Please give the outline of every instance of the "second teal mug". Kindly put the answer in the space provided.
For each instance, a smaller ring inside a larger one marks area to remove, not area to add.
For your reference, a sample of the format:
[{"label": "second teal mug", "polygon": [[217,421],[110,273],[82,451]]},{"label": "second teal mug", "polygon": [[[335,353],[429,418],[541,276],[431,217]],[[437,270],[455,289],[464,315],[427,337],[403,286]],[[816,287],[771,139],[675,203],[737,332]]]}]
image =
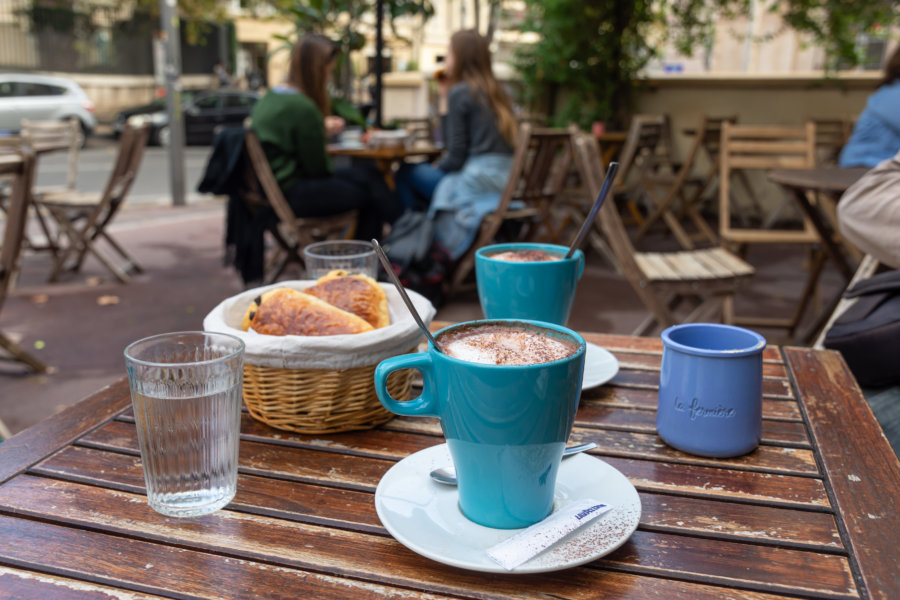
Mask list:
[{"label": "second teal mug", "polygon": [[576,288],[584,270],[584,254],[579,249],[569,258],[555,261],[533,262],[515,262],[495,259],[491,257],[504,251],[527,250],[542,250],[548,254],[564,257],[569,247],[550,244],[526,243],[511,243],[482,247],[476,253],[475,259],[476,279],[479,298],[485,317],[489,319],[502,318],[527,319],[564,325],[567,321],[573,304]]},{"label": "second teal mug", "polygon": [[[462,323],[442,329],[436,337],[460,327],[484,323],[516,325],[575,343],[574,354],[553,362],[524,365],[495,365],[464,361],[437,351],[430,344],[427,352],[393,357],[380,362],[374,373],[378,398],[389,411],[405,416],[439,417],[457,473],[460,509],[467,518],[486,527],[508,529],[526,527],[543,519],[552,511],[556,478],[564,448],[572,428],[580,396],[586,343],[577,333],[560,326],[526,321],[493,320]],[[422,395],[415,399],[401,403],[391,398],[386,388],[387,377],[394,371],[410,368],[418,370],[424,379]]]}]

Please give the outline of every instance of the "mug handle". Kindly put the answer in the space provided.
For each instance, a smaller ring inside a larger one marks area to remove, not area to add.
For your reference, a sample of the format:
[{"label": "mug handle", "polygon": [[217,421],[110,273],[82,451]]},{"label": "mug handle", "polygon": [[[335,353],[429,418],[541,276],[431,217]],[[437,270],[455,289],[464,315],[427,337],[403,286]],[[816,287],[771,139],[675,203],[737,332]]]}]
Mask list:
[{"label": "mug handle", "polygon": [[[425,416],[438,417],[438,406],[434,395],[433,368],[432,356],[428,353],[419,353],[391,357],[384,360],[375,368],[375,385],[378,398],[384,407],[393,413],[405,416]],[[420,396],[405,402],[398,401],[391,397],[386,385],[388,377],[392,372],[410,368],[415,369],[421,373],[424,381],[423,389]]]}]

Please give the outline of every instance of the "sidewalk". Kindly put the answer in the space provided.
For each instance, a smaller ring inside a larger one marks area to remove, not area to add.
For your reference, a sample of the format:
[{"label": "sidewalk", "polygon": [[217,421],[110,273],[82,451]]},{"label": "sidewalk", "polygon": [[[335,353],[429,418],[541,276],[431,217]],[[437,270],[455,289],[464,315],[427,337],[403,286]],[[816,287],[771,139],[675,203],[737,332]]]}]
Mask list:
[{"label": "sidewalk", "polygon": [[[19,337],[23,346],[53,368],[50,374],[25,376],[19,368],[0,364],[0,416],[14,433],[30,426],[125,375],[123,351],[127,344],[142,337],[168,331],[201,329],[204,316],[222,300],[243,290],[240,278],[232,268],[223,265],[224,202],[206,197],[205,201],[179,208],[160,206],[132,206],[120,213],[112,228],[113,234],[147,269],[126,285],[116,283],[99,263],[89,257],[81,274],[66,274],[60,283],[46,284],[50,263],[46,255],[26,253],[17,287],[8,298],[2,312],[2,329]],[[589,252],[585,272],[578,289],[569,326],[577,330],[627,334],[648,314],[625,280],[597,255]],[[749,259],[759,270],[751,286],[739,299],[738,307],[741,312],[791,314],[791,300],[798,298],[804,279],[797,276],[805,261],[802,251],[779,248],[751,253]],[[475,290],[455,298],[438,312],[437,319],[455,321],[482,317]],[[841,279],[829,265],[822,279],[826,297],[842,287]],[[761,331],[773,345],[783,343],[783,331]],[[649,242],[658,248],[669,247],[671,240],[660,238]]]}]

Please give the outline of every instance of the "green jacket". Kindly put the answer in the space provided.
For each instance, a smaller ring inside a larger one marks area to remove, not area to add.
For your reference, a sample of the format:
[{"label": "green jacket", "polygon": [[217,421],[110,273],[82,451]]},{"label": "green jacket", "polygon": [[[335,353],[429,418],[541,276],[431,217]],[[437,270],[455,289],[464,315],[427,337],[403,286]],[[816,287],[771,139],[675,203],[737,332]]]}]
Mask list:
[{"label": "green jacket", "polygon": [[279,186],[285,191],[301,178],[321,178],[329,176],[333,171],[333,166],[327,151],[323,116],[313,101],[302,93],[282,87],[268,91],[256,104],[251,113],[252,128],[257,134]]}]

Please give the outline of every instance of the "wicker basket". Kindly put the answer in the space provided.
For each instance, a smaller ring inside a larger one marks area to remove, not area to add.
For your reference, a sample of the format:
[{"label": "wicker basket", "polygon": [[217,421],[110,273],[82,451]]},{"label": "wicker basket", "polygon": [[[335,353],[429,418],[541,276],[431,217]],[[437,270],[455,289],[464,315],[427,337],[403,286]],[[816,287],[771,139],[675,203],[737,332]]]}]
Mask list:
[{"label": "wicker basket", "polygon": [[[284,369],[244,364],[243,398],[249,412],[254,418],[275,428],[305,434],[325,434],[373,428],[391,419],[395,415],[384,409],[377,397],[374,386],[375,365],[342,370]],[[402,401],[409,400],[412,378],[416,371],[407,370],[394,372],[388,380],[387,388],[393,398]]]},{"label": "wicker basket", "polygon": [[[297,433],[317,435],[373,428],[391,419],[394,415],[382,407],[375,390],[374,372],[379,362],[391,356],[416,351],[422,336],[399,294],[388,284],[381,284],[386,292],[392,323],[387,327],[351,336],[265,336],[242,330],[240,325],[247,308],[254,299],[269,289],[284,287],[300,290],[313,285],[315,281],[286,281],[264,287],[248,290],[224,300],[204,318],[204,330],[224,332],[240,338],[245,344],[243,393],[244,401],[252,417],[272,427]],[[394,372],[386,383],[392,398],[402,401],[409,399],[414,369]],[[429,322],[434,317],[435,309],[426,298],[410,291],[409,295],[422,318]]]}]

